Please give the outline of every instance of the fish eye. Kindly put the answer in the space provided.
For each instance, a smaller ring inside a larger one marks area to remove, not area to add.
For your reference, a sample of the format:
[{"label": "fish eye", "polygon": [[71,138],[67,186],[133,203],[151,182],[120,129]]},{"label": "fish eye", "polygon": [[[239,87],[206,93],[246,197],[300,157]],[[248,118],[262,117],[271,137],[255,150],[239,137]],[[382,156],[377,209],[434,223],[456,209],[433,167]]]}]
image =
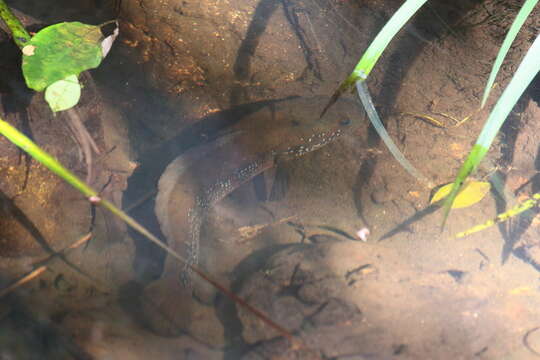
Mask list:
[{"label": "fish eye", "polygon": [[343,126],[346,126],[351,124],[351,120],[349,118],[345,118],[345,119],[340,120],[339,124]]}]

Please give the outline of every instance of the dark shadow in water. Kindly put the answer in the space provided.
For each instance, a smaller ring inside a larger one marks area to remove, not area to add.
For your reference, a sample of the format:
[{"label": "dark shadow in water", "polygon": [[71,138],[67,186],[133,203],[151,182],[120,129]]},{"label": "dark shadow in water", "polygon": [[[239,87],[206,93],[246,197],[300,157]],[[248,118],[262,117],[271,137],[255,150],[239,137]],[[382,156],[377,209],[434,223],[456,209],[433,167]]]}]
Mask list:
[{"label": "dark shadow in water", "polygon": [[536,102],[539,107],[540,105],[540,73],[538,73],[533,80],[529,86],[527,90],[528,95]]},{"label": "dark shadow in water", "polygon": [[[313,52],[307,44],[305,32],[299,25],[297,13],[299,10],[294,7],[289,0],[260,0],[254,12],[253,18],[248,27],[245,38],[241,43],[239,48],[233,69],[237,81],[242,83],[248,80],[250,76],[250,66],[251,60],[255,53],[260,41],[261,37],[265,32],[271,17],[280,5],[282,6],[285,16],[299,41],[306,63],[306,70],[312,71],[317,79],[322,80],[322,76],[319,67],[318,61]],[[234,107],[248,98],[243,85],[236,85],[231,92],[230,104]]]},{"label": "dark shadow in water", "polygon": [[17,222],[20,225],[28,232],[39,246],[45,251],[50,254],[56,252],[50,246],[40,231],[30,219],[26,215],[15,203],[12,199],[7,196],[1,189],[0,192],[0,208],[2,213],[2,218],[6,218],[13,217]]},{"label": "dark shadow in water", "polygon": [[[243,327],[237,312],[237,305],[228,297],[220,293],[215,300],[216,314],[224,326],[224,333],[227,343],[231,345],[225,349],[224,360],[235,360],[240,358],[246,353],[258,345],[258,343],[254,344],[247,344],[242,337]],[[270,257],[283,250],[292,247],[305,248],[312,245],[300,244],[279,244],[270,246],[254,251],[237,265],[233,271],[231,277],[235,279],[231,286],[231,291],[236,294],[239,294],[246,280],[263,266]],[[251,305],[257,306],[256,303]]]},{"label": "dark shadow in water", "polygon": [[314,53],[307,43],[307,33],[305,29],[301,27],[298,18],[298,13],[305,11],[304,9],[295,7],[290,0],[281,0],[285,15],[285,16],[299,41],[306,64],[306,68],[301,78],[305,76],[307,71],[313,73],[316,79],[322,81],[323,79],[318,60]]},{"label": "dark shadow in water", "polygon": [[532,246],[523,245],[513,249],[512,253],[515,257],[532,266],[536,271],[540,272],[540,263],[539,263],[529,254],[528,249],[528,248]]},{"label": "dark shadow in water", "polygon": [[[92,276],[68,260],[62,253],[58,252],[51,248],[44,236],[32,221],[15,203],[14,201],[7,196],[4,192],[0,190],[0,215],[5,218],[8,217],[13,217],[17,222],[20,225],[28,232],[39,246],[47,253],[51,256],[57,257],[69,267],[85,277],[94,281],[97,281]],[[37,266],[40,266],[37,264],[33,264]]]},{"label": "dark shadow in water", "polygon": [[[524,103],[523,101],[518,104],[518,110],[511,113],[503,125],[501,129],[505,146],[502,147],[502,155],[499,161],[500,166],[504,168],[511,166],[515,155],[515,148],[518,135],[522,126],[521,121],[521,116],[515,114],[524,109]],[[499,223],[498,227],[504,242],[501,257],[501,261],[504,265],[512,251],[514,245],[519,239],[521,235],[517,229],[515,229],[507,223]],[[507,202],[496,195],[496,213],[502,213],[507,210]],[[503,187],[508,176],[500,171],[500,186]]]},{"label": "dark shadow in water", "polygon": [[68,336],[63,334],[62,330],[49,321],[41,317],[34,315],[35,309],[31,313],[22,307],[19,299],[15,296],[11,295],[8,299],[3,299],[4,304],[8,301],[11,306],[11,310],[7,316],[4,315],[0,320],[0,359],[16,359],[39,360],[46,359],[69,360],[91,360],[94,358],[81,348]]},{"label": "dark shadow in water", "polygon": [[[514,246],[518,243],[522,236],[530,226],[534,217],[540,212],[540,209],[536,206],[514,218],[498,224],[499,231],[500,231],[504,241],[501,257],[502,264],[505,264],[511,254],[531,265],[539,271],[540,265],[534,262],[527,254],[526,250],[523,246],[515,249]],[[501,129],[503,136],[504,145],[502,148],[502,156],[499,161],[500,166],[504,168],[510,167],[513,163],[517,138],[522,128],[521,118],[520,114],[524,111],[530,100],[526,97],[520,100],[503,125]],[[526,186],[530,184],[532,193],[536,193],[540,191],[540,147],[539,145],[535,159],[535,169],[537,173],[523,185],[516,189],[514,195],[518,195],[521,190]],[[540,105],[540,75],[537,75],[528,88],[526,92],[534,102]],[[495,197],[497,214],[504,213],[507,209],[507,203],[499,197]],[[506,180],[506,174],[499,172],[503,187]]]},{"label": "dark shadow in water", "polygon": [[425,209],[418,211],[410,217],[380,237],[379,241],[382,241],[391,237],[401,232],[412,232],[409,227],[409,226],[418,221],[419,221],[426,216],[431,214],[438,210],[442,204],[442,200],[426,207]]},{"label": "dark shadow in water", "polygon": [[[0,98],[1,104],[0,109],[4,109],[2,115],[9,119],[11,117],[17,119],[22,132],[31,139],[34,139],[30,124],[30,118],[27,110],[33,97],[36,93],[28,88],[22,75],[20,50],[6,33],[0,34],[0,39],[5,39],[0,44],[0,74]],[[31,161],[31,156],[22,150],[19,150],[19,165],[24,159],[25,173],[25,177],[21,188],[25,190],[28,181]],[[38,31],[43,25],[33,25],[29,27],[29,31]]]},{"label": "dark shadow in water", "polygon": [[[535,207],[506,222],[497,224],[504,241],[501,257],[503,265],[512,253],[524,261],[523,256],[515,253],[514,246],[518,243],[522,236],[530,226],[535,215],[539,213],[538,207]],[[501,130],[503,135],[504,145],[502,148],[502,156],[499,163],[503,167],[510,167],[513,162],[517,138],[522,128],[521,117],[519,114],[524,111],[530,99],[526,98],[521,100],[504,124]],[[524,185],[515,191],[515,196],[523,189],[525,185],[531,184],[531,188],[533,193],[540,191],[540,174],[536,174]],[[498,214],[508,211],[506,202],[499,200],[496,203],[496,209]],[[540,172],[540,147],[538,147],[535,161],[535,170]],[[506,175],[502,174],[503,184],[506,179]]]},{"label": "dark shadow in water", "polygon": [[[254,12],[253,19],[250,23],[246,33],[246,35],[239,48],[233,69],[237,80],[246,80],[250,74],[250,62],[259,44],[261,36],[263,35],[265,31],[271,16],[280,5],[282,1],[272,0],[261,0],[258,4]],[[238,103],[239,92],[241,88],[239,87],[232,92],[231,105],[234,105]]]},{"label": "dark shadow in water", "polygon": [[12,10],[21,12],[37,19],[50,21],[47,25],[50,25],[66,21],[78,21],[90,24],[98,24],[107,21],[120,14],[121,0],[94,0],[91,7],[88,1],[71,1],[67,0],[61,1],[56,0],[52,1],[44,1],[36,6],[38,2],[34,1],[24,1],[18,0],[16,1],[8,1],[8,5]]},{"label": "dark shadow in water", "polygon": [[[536,206],[517,216],[517,218],[510,223],[510,234],[509,236],[512,241],[508,245],[508,247],[506,242],[504,248],[507,252],[507,258],[511,252],[515,256],[532,265],[535,269],[539,270],[540,265],[531,258],[526,255],[525,248],[527,245],[514,249],[514,246],[531,225],[535,216],[540,213],[540,208]],[[531,190],[532,194],[540,192],[540,145],[537,149],[535,161],[535,167],[536,173],[527,183],[531,185]],[[503,251],[503,257],[506,253]],[[520,190],[519,188],[516,192]]]}]

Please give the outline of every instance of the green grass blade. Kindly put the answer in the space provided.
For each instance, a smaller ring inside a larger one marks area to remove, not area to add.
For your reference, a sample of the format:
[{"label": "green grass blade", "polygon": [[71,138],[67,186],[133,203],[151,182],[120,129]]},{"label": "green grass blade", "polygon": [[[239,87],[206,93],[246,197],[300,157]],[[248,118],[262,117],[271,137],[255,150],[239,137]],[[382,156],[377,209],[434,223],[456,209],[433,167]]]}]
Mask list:
[{"label": "green grass blade", "polygon": [[31,140],[8,123],[1,119],[0,120],[0,133],[10,140],[13,143],[29,154],[56,174],[61,177],[87,197],[97,196],[99,194],[87,185],[68,170],[53,157],[44,151]]},{"label": "green grass blade", "polygon": [[4,0],[0,0],[0,18],[5,22],[12,34],[13,39],[17,46],[21,49],[30,41],[31,37],[21,22],[11,11],[7,5]]},{"label": "green grass blade", "polygon": [[373,126],[391,153],[406,171],[421,182],[425,183],[428,187],[432,187],[430,181],[423,175],[409,162],[391,139],[382,122],[374,106],[365,81],[357,81],[356,86],[359,97]]},{"label": "green grass blade", "polygon": [[442,227],[443,229],[450,210],[456,197],[461,189],[466,179],[477,167],[487,152],[489,148],[476,144],[473,147],[466,160],[460,169],[452,187],[451,191],[446,198],[443,207],[444,207],[444,211]]},{"label": "green grass blade", "polygon": [[396,12],[384,26],[369,46],[352,72],[343,83],[342,82],[325,107],[321,114],[321,118],[326,112],[339,98],[345,92],[353,89],[355,82],[366,79],[389,43],[397,33],[405,24],[427,0],[407,0]]},{"label": "green grass blade", "polygon": [[[61,164],[60,162],[43,150],[31,140],[8,123],[0,118],[0,133],[10,140],[13,143],[29,154],[38,161],[78,190],[87,197],[97,197],[98,193]],[[184,263],[186,263],[185,259],[171,249],[132,218],[124,212],[105,199],[99,199],[101,200],[97,203],[110,211],[157,245],[163,249],[172,256]]]},{"label": "green grass blade", "polygon": [[492,111],[477,140],[457,176],[453,187],[444,204],[443,228],[452,205],[465,180],[476,168],[487,152],[499,130],[510,112],[532,80],[540,70],[540,34],[532,44],[512,79],[506,88]]},{"label": "green grass blade", "polygon": [[501,46],[493,66],[487,83],[484,92],[481,104],[482,109],[483,108],[488,98],[496,77],[506,55],[511,45],[515,39],[519,31],[531,12],[538,2],[538,0],[526,0],[515,19],[508,32]]},{"label": "green grass blade", "polygon": [[397,33],[405,24],[427,0],[407,0],[396,12],[385,25],[370,45],[349,77],[355,79],[354,82],[367,78],[378,60],[390,42]]}]

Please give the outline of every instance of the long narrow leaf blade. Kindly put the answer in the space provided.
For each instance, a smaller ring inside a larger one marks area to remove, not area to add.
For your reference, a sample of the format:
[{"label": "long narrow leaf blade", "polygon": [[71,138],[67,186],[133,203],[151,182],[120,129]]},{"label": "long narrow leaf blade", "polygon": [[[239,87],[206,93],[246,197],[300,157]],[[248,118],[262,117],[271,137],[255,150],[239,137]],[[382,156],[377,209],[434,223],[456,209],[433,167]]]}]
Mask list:
[{"label": "long narrow leaf blade", "polygon": [[526,0],[515,19],[508,32],[501,46],[493,66],[485,88],[481,104],[482,109],[483,108],[488,98],[496,77],[506,55],[511,45],[515,39],[519,31],[531,12],[538,2],[538,0]]},{"label": "long narrow leaf blade", "polygon": [[499,130],[510,112],[532,80],[540,70],[540,34],[532,44],[512,79],[506,88],[492,111],[477,140],[457,176],[452,189],[444,204],[444,211],[442,227],[444,227],[447,218],[451,207],[466,178],[475,170],[487,152]]},{"label": "long narrow leaf blade", "polygon": [[10,140],[13,143],[22,149],[63,179],[82,193],[87,197],[98,196],[97,192],[80,180],[53,157],[44,151],[31,140],[8,123],[1,119],[0,120],[0,133]]},{"label": "long narrow leaf blade", "polygon": [[397,33],[427,0],[407,0],[396,12],[384,26],[369,46],[352,72],[345,81],[341,83],[330,99],[329,102],[322,111],[321,118],[326,112],[339,98],[345,92],[353,89],[355,83],[360,80],[365,80],[368,76],[378,60],[390,42]]},{"label": "long narrow leaf blade", "polygon": [[364,81],[357,81],[356,86],[359,97],[373,126],[393,156],[407,172],[420,181],[424,183],[429,187],[432,187],[428,179],[423,175],[408,161],[397,147],[390,137],[383,124],[374,106],[366,84]]}]

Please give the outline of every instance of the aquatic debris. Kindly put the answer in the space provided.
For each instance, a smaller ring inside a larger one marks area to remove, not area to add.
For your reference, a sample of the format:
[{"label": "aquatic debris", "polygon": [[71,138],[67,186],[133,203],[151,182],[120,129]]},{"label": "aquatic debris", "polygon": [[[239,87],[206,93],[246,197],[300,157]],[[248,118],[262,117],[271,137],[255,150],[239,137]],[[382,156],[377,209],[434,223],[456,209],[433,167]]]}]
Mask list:
[{"label": "aquatic debris", "polygon": [[242,242],[246,241],[256,236],[264,229],[271,226],[289,222],[297,217],[294,215],[269,223],[261,224],[250,226],[243,226],[237,229],[242,239]]},{"label": "aquatic debris", "polygon": [[[0,298],[1,298],[16,290],[16,289],[30,281],[40,276],[44,272],[49,269],[46,265],[41,265],[19,279],[7,287],[0,290]],[[80,246],[92,238],[92,233],[88,233],[74,243],[63,249],[59,252],[50,256],[41,263],[47,263],[51,260],[55,258],[60,254],[64,253],[68,250],[74,249]]]},{"label": "aquatic debris", "polygon": [[19,287],[32,280],[40,275],[45,271],[47,270],[47,266],[41,266],[36,269],[32,271],[28,274],[24,276],[20,279],[6,288],[1,290],[0,291],[0,298],[12,292]]},{"label": "aquatic debris", "polygon": [[424,114],[408,112],[403,112],[402,115],[407,115],[415,117],[420,119],[423,120],[429,124],[439,128],[447,128],[447,126],[438,120],[431,116]]},{"label": "aquatic debris", "polygon": [[99,204],[99,203],[101,200],[102,199],[98,196],[90,196],[88,199],[90,203],[94,205]]},{"label": "aquatic debris", "polygon": [[360,240],[364,241],[362,242],[367,242],[368,238],[369,234],[370,236],[370,230],[366,227],[364,227],[362,228],[356,232],[356,234]]},{"label": "aquatic debris", "polygon": [[[468,181],[464,185],[462,190],[457,195],[455,200],[452,205],[452,208],[463,208],[471,206],[482,200],[485,196],[490,190],[491,186],[489,182],[473,181]],[[453,183],[449,183],[441,187],[433,196],[430,202],[432,204],[448,196],[452,189]]]}]

